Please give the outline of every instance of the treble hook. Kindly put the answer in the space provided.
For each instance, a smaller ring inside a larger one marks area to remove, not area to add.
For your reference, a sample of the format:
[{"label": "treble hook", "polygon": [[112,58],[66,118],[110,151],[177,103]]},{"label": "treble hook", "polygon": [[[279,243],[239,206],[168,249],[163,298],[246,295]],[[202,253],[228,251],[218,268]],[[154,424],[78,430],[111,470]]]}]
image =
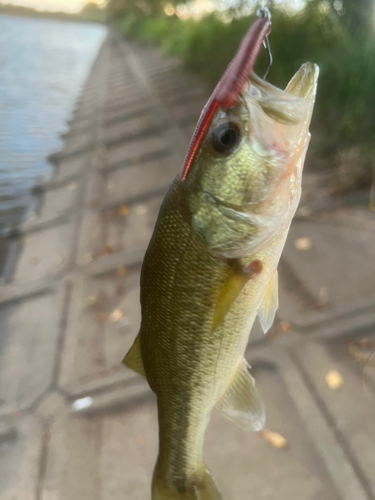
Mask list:
[{"label": "treble hook", "polygon": [[[263,78],[265,81],[267,77],[273,62],[273,58],[269,42],[268,34],[263,42],[263,45],[267,51],[269,63]],[[261,18],[267,18],[271,21],[271,14],[268,8],[266,7],[260,7],[257,12],[257,16]]]}]

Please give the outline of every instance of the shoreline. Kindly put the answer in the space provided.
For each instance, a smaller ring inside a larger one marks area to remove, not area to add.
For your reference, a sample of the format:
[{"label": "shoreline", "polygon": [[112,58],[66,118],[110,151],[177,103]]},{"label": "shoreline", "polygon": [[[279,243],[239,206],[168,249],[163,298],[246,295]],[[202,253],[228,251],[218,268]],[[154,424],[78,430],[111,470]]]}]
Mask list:
[{"label": "shoreline", "polygon": [[0,16],[2,15],[11,17],[15,17],[45,19],[65,21],[79,22],[86,23],[91,23],[108,25],[104,17],[104,15],[102,19],[92,19],[84,16],[80,16],[80,14],[75,14],[60,12],[56,12],[40,11],[19,7],[15,7],[5,8],[0,5]]},{"label": "shoreline", "polygon": [[[54,175],[55,165],[48,159],[58,146],[63,147],[66,132],[87,81],[105,35],[105,26],[101,24],[82,22],[82,27],[74,28],[71,43],[62,48],[57,59],[49,49],[44,50],[43,40],[47,40],[55,44],[57,36],[54,21],[73,19],[60,19],[54,15],[19,15],[1,9],[0,16],[3,28],[3,46],[9,45],[9,56],[3,60],[2,74],[8,75],[8,80],[17,79],[15,86],[4,87],[0,103],[5,106],[2,122],[3,165],[0,181],[3,196],[0,200],[0,281],[9,281],[11,274],[10,262],[14,262],[13,248],[28,221],[36,217],[41,204],[40,191],[34,188],[44,179],[50,178]],[[85,63],[81,61],[79,71],[66,68],[66,64],[53,63],[54,59],[65,61],[67,54],[73,63],[85,56]],[[34,127],[37,133],[34,139],[33,131],[28,129],[27,121],[31,113],[37,113]],[[32,101],[27,102],[19,97],[24,94],[29,88],[35,96]],[[40,50],[43,55],[45,63],[40,65],[32,55]],[[12,62],[24,44],[28,46],[28,53],[25,48],[16,64]],[[72,31],[70,27],[61,25],[60,30],[62,34]],[[40,31],[43,38],[32,37],[36,29]],[[66,76],[70,78],[69,88],[63,87]],[[49,24],[40,23],[40,19],[46,19]],[[80,48],[75,48],[74,43],[81,43]],[[29,18],[30,22],[20,21]]]}]

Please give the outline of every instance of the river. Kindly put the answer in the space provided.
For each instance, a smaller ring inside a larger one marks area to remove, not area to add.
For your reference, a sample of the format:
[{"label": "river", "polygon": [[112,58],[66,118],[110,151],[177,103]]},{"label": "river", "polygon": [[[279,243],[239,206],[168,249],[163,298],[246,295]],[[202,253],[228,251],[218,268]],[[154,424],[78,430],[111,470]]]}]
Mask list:
[{"label": "river", "polygon": [[98,24],[71,22],[54,20],[0,16],[0,230],[22,218],[32,205],[30,190],[36,183],[48,179],[53,169],[47,160],[47,156],[62,147],[61,134],[67,130],[66,122],[70,118],[74,104],[79,95],[106,34],[106,28]]}]

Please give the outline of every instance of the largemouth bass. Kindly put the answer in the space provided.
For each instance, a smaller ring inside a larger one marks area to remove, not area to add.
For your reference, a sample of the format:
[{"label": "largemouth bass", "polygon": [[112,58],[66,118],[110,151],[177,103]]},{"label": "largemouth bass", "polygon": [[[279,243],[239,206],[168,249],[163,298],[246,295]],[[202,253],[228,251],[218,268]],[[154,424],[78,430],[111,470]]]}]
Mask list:
[{"label": "largemouth bass", "polygon": [[162,204],[154,232],[145,256],[141,276],[141,296],[142,318],[140,332],[123,363],[145,377],[157,397],[159,428],[159,452],[152,484],[152,500],[219,500],[221,496],[202,459],[204,434],[214,407],[243,429],[259,431],[264,425],[265,417],[263,404],[244,356],[249,333],[257,314],[265,333],[272,324],[278,304],[277,268],[291,222],[300,198],[302,168],[310,136],[308,131],[315,97],[318,67],[310,63],[303,65],[283,92],[252,73],[252,67],[263,40],[270,28],[269,19],[261,18],[252,26],[239,51],[216,88],[200,118],[183,169],[173,182]]}]

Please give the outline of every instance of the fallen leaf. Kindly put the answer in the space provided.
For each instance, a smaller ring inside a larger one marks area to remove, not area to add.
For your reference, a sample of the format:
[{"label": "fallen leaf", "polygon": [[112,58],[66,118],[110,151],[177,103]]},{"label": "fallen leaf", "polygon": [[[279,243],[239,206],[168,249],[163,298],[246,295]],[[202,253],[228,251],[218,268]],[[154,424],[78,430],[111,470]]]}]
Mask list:
[{"label": "fallen leaf", "polygon": [[291,326],[289,322],[285,321],[280,321],[279,326],[282,332],[286,333],[290,331],[291,330]]},{"label": "fallen leaf", "polygon": [[126,273],[126,268],[123,266],[121,266],[116,269],[116,275],[119,277],[123,277]]},{"label": "fallen leaf", "polygon": [[370,211],[375,212],[375,201],[373,200],[369,203],[368,207]]},{"label": "fallen leaf", "polygon": [[104,245],[101,249],[101,255],[107,255],[111,253],[112,253],[113,249],[112,247],[108,245]]},{"label": "fallen leaf", "polygon": [[280,321],[276,323],[275,323],[272,328],[268,334],[270,336],[276,336],[280,334],[281,333],[289,333],[291,330],[291,326],[289,322],[285,321]]},{"label": "fallen leaf", "polygon": [[109,317],[111,322],[115,322],[114,323],[118,321],[122,318],[123,314],[123,312],[119,309],[113,310]]},{"label": "fallen leaf", "polygon": [[272,445],[273,447],[278,448],[284,448],[287,444],[287,440],[280,434],[269,430],[269,429],[265,428],[258,432],[259,433],[263,439]]},{"label": "fallen leaf", "polygon": [[126,217],[129,213],[129,207],[125,204],[124,204],[119,207],[118,212],[122,217]]},{"label": "fallen leaf", "polygon": [[326,374],[325,378],[326,382],[330,389],[335,390],[341,387],[343,383],[343,380],[341,374],[336,370],[332,369]]},{"label": "fallen leaf", "polygon": [[311,242],[310,238],[306,237],[301,237],[303,238],[296,239],[294,242],[294,246],[299,250],[308,250],[311,246]]}]

